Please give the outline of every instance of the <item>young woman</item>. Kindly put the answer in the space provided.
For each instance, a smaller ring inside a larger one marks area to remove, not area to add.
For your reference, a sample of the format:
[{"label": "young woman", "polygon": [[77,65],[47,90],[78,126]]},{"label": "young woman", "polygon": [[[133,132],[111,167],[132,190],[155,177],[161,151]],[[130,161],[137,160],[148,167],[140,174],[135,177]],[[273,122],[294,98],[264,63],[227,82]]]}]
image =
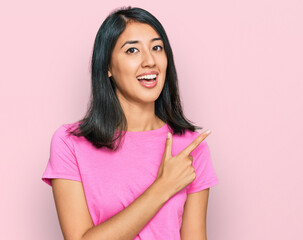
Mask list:
[{"label": "young woman", "polygon": [[177,76],[172,51],[166,33],[159,21],[148,12],[140,8],[127,7],[114,11],[103,22],[96,36],[92,59],[92,95],[90,107],[85,117],[77,123],[63,124],[52,136],[50,158],[42,179],[52,187],[61,229],[66,240],[86,240],[141,239],[145,240],[158,239],[171,240],[180,239],[185,240],[206,239],[206,217],[209,188],[218,182],[211,162],[209,148],[204,140],[210,133],[210,130],[200,134],[194,130],[202,128],[193,125],[184,117],[179,96]]}]

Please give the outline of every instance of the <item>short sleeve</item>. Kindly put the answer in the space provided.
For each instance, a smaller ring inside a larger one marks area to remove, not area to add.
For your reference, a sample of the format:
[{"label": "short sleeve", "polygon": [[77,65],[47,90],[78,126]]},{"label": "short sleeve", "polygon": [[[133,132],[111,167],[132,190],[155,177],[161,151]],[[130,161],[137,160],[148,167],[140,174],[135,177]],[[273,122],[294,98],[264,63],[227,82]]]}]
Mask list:
[{"label": "short sleeve", "polygon": [[193,156],[193,166],[195,170],[196,176],[195,180],[190,184],[187,187],[187,194],[192,193],[200,191],[206,189],[215,185],[219,182],[216,175],[212,164],[211,159],[209,148],[207,143],[204,139],[197,148],[193,151],[191,155]]},{"label": "short sleeve", "polygon": [[58,129],[56,130],[52,137],[50,147],[50,156],[45,170],[41,179],[49,185],[51,186],[51,179],[60,178],[72,180],[81,181],[81,178],[79,168],[75,154],[74,147],[69,134],[64,124]]}]

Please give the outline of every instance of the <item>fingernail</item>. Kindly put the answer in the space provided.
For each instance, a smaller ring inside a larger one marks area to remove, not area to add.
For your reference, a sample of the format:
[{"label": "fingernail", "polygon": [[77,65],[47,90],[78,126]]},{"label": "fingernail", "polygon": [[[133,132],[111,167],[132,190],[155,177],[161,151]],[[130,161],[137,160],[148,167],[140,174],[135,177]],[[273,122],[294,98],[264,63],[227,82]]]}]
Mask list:
[{"label": "fingernail", "polygon": [[212,132],[210,128],[209,130],[206,131],[206,134],[210,134]]},{"label": "fingernail", "polygon": [[167,134],[167,138],[170,139],[171,139],[171,133],[169,131]]}]

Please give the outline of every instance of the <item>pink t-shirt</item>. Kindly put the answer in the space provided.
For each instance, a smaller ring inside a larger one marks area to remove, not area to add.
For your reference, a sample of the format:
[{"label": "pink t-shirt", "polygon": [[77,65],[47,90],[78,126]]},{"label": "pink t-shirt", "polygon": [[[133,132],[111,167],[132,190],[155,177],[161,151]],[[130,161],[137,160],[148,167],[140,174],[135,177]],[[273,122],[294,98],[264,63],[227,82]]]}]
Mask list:
[{"label": "pink t-shirt", "polygon": [[[167,124],[155,130],[135,132],[126,132],[124,141],[121,141],[120,149],[115,152],[106,148],[97,149],[88,141],[83,137],[77,137],[72,135],[68,135],[67,131],[68,127],[74,127],[77,123],[65,124],[57,129],[52,138],[50,152],[50,157],[47,166],[41,179],[51,186],[50,179],[57,178],[68,179],[82,182],[89,211],[94,224],[97,225],[105,221],[118,213],[125,208],[137,198],[155,181],[165,148],[165,144],[167,133],[170,130]],[[196,178],[193,182],[170,198],[155,215],[144,227],[134,239],[137,240],[141,239],[146,240],[163,239],[180,240],[180,231],[184,206],[188,194],[200,191],[213,186],[219,182],[212,166],[208,145],[205,140],[190,154],[193,156],[193,164],[196,174]],[[192,132],[187,130],[184,136],[173,135],[172,156],[175,156],[188,146],[199,134],[198,132]]]}]

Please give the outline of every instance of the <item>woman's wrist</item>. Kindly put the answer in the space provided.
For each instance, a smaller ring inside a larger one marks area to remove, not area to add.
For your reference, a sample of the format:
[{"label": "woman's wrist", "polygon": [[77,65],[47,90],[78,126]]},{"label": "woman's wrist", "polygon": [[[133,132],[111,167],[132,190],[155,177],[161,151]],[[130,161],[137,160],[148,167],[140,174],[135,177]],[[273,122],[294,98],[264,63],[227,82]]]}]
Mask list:
[{"label": "woman's wrist", "polygon": [[157,178],[154,182],[150,187],[150,191],[151,191],[153,195],[155,195],[163,201],[165,202],[169,200],[173,195],[173,193],[171,193],[164,183],[161,178]]}]

